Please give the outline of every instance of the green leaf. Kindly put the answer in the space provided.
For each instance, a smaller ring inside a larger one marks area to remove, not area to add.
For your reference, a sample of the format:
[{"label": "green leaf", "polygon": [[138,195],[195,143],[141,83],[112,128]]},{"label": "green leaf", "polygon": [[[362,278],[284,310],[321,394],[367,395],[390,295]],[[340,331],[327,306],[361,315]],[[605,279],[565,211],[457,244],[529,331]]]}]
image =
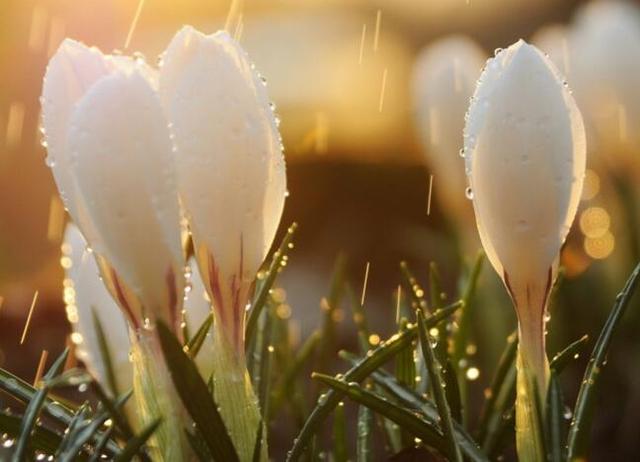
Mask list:
[{"label": "green leaf", "polygon": [[334,460],[337,462],[347,462],[348,458],[346,434],[346,420],[344,406],[344,402],[341,401],[336,408],[334,414],[333,437],[333,450]]},{"label": "green leaf", "polygon": [[261,462],[262,446],[263,439],[264,423],[261,421],[258,426],[253,452],[252,461],[255,462]]},{"label": "green leaf", "polygon": [[374,422],[373,413],[370,408],[363,406],[359,406],[358,410],[357,431],[356,454],[356,458],[357,462],[371,462],[373,459],[372,447],[373,443],[373,424]]},{"label": "green leaf", "polygon": [[549,462],[564,462],[564,423],[563,419],[564,409],[564,403],[560,386],[556,373],[552,371],[550,376],[546,402],[546,414],[547,442],[548,458]]},{"label": "green leaf", "polygon": [[492,380],[486,400],[484,404],[480,420],[478,435],[478,440],[483,443],[483,447],[488,447],[484,444],[487,440],[492,438],[507,407],[514,403],[509,399],[504,399],[512,396],[511,390],[515,390],[515,363],[518,341],[517,332],[513,332],[507,339],[507,343],[500,358],[497,368]]},{"label": "green leaf", "polygon": [[147,426],[140,434],[129,440],[119,455],[114,460],[114,462],[127,462],[132,461],[155,431],[161,423],[162,419],[158,418]]},{"label": "green leaf", "polygon": [[36,424],[39,415],[42,408],[45,403],[46,397],[49,390],[46,382],[59,374],[63,367],[68,356],[69,352],[68,347],[56,360],[48,370],[43,379],[45,383],[35,394],[29,403],[26,409],[21,423],[20,434],[18,438],[15,451],[12,458],[13,462],[22,462],[26,460],[29,450],[29,442],[31,434]]},{"label": "green leaf", "polygon": [[625,311],[636,288],[640,277],[640,264],[638,264],[631,274],[622,291],[617,295],[616,300],[596,343],[586,370],[578,395],[574,411],[574,416],[570,426],[568,441],[568,460],[586,459],[592,419],[594,413],[600,373],[606,361],[606,356],[616,328]]},{"label": "green leaf", "polygon": [[[30,443],[34,450],[38,450],[50,454],[54,454],[62,441],[62,436],[53,431],[41,426],[36,426],[31,436]],[[0,434],[6,434],[10,437],[15,438],[19,435],[22,421],[21,417],[16,416],[3,413],[0,413]]]},{"label": "green leaf", "polygon": [[76,431],[79,426],[87,421],[89,412],[89,405],[87,401],[81,405],[76,414],[65,431],[64,437],[55,454],[56,459],[58,459],[61,453],[66,450],[75,434]]},{"label": "green leaf", "polygon": [[[391,374],[382,369],[379,369],[371,374],[371,380],[390,395],[409,408],[422,412],[427,420],[431,422],[432,425],[437,426],[440,418],[436,405],[419,394],[400,385]],[[459,445],[466,457],[474,461],[487,461],[486,457],[480,450],[477,443],[473,439],[466,431],[462,425],[454,421],[453,424],[455,436]],[[353,363],[358,362],[350,355],[343,353],[341,356]]]},{"label": "green leaf", "polygon": [[107,385],[111,392],[112,396],[116,396],[120,393],[118,389],[116,376],[112,360],[112,356],[101,321],[97,315],[94,307],[91,307],[92,319],[94,330],[98,343],[101,360],[104,366]]},{"label": "green leaf", "polygon": [[[394,335],[376,348],[360,362],[349,370],[344,376],[345,381],[349,382],[353,381],[357,382],[363,380],[402,350],[411,346],[417,335],[415,326],[411,326],[401,333]],[[329,390],[318,401],[317,405],[311,413],[297,437],[287,457],[287,461],[297,461],[302,455],[309,442],[320,426],[340,400],[343,394],[334,390]],[[426,322],[428,327],[434,326],[443,319],[451,315],[462,306],[462,302],[457,302],[436,312],[427,318]]]},{"label": "green leaf", "polygon": [[460,449],[454,436],[453,421],[448,403],[446,397],[444,388],[446,385],[443,381],[441,375],[441,369],[442,367],[436,358],[430,340],[424,317],[421,310],[416,310],[419,337],[421,348],[430,378],[431,386],[441,421],[441,429],[447,442],[447,451],[451,460],[458,462],[462,462],[462,455]]},{"label": "green leaf", "polygon": [[265,317],[262,338],[262,344],[259,346],[261,350],[258,365],[258,373],[257,386],[259,406],[262,411],[262,418],[264,422],[269,423],[269,417],[270,385],[273,355],[273,347],[271,343],[273,335],[273,320],[271,310],[267,310],[264,314]]},{"label": "green leaf", "polygon": [[355,382],[345,382],[326,375],[314,373],[312,377],[320,381],[331,388],[347,396],[354,401],[360,404],[368,407],[392,421],[422,440],[424,444],[429,445],[444,455],[448,455],[446,444],[442,436],[433,425],[423,419],[418,415],[405,408],[396,405],[383,398],[378,395],[364,389]]},{"label": "green leaf", "polygon": [[77,427],[74,433],[70,438],[69,443],[56,459],[61,462],[70,462],[74,460],[77,453],[82,450],[83,446],[95,436],[100,428],[109,417],[108,412],[104,412],[84,424]]},{"label": "green leaf", "polygon": [[180,343],[166,325],[159,321],[157,327],[158,338],[173,382],[177,392],[182,402],[204,439],[215,461],[220,462],[231,462],[238,461],[238,456],[216,405],[194,362],[185,354]]},{"label": "green leaf", "polygon": [[200,434],[196,428],[193,433],[185,429],[185,433],[188,441],[191,447],[201,462],[207,462],[212,460],[212,457],[207,445]]},{"label": "green leaf", "polygon": [[288,229],[276,252],[274,252],[269,268],[264,279],[258,283],[258,287],[250,310],[245,329],[245,344],[248,348],[253,343],[259,318],[267,300],[268,295],[275,282],[278,272],[282,267],[284,258],[289,248],[298,225],[294,222]]},{"label": "green leaf", "polygon": [[94,381],[89,385],[96,396],[109,413],[115,425],[120,431],[125,439],[127,440],[133,437],[133,431],[131,426],[127,419],[126,415],[120,411],[119,407],[123,405],[132,395],[134,391],[130,390],[119,398],[118,398],[117,402],[112,401],[107,395],[103,388],[97,381]]},{"label": "green leaf", "polygon": [[420,285],[419,282],[410,269],[406,261],[402,261],[400,264],[401,273],[403,277],[407,291],[411,296],[411,305],[413,309],[419,308],[426,311],[428,308],[427,302],[425,298],[424,291]]},{"label": "green leaf", "polygon": [[[105,431],[98,441],[93,451],[93,454],[89,460],[89,462],[99,462],[102,460],[102,456],[108,441],[110,440],[113,434],[114,428],[112,427]],[[147,458],[140,460],[149,460]]]},{"label": "green leaf", "polygon": [[558,374],[573,360],[577,358],[580,352],[586,345],[589,339],[589,335],[584,335],[584,336],[568,345],[565,349],[555,355],[550,363],[550,369],[558,373]]},{"label": "green leaf", "polygon": [[213,324],[213,313],[209,313],[192,338],[190,338],[187,344],[187,351],[190,358],[195,358],[200,350]]}]

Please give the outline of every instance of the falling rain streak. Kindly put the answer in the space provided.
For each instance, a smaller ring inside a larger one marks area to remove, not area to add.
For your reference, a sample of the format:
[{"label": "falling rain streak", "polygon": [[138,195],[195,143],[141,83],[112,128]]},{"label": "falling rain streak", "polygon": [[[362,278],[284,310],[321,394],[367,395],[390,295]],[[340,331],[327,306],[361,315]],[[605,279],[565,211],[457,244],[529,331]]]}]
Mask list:
[{"label": "falling rain streak", "polygon": [[385,67],[385,68],[382,75],[382,79],[380,95],[379,102],[378,111],[381,113],[383,109],[385,95],[387,78],[388,69]]},{"label": "falling rain streak", "polygon": [[359,57],[358,64],[361,65],[363,61],[364,50],[365,46],[366,35],[367,27],[366,23],[363,25],[361,39],[359,53]]},{"label": "falling rain streak", "polygon": [[427,213],[428,217],[430,215],[432,199],[433,181],[434,177],[433,174],[430,174],[427,204]]},{"label": "falling rain streak", "polygon": [[33,382],[33,386],[37,388],[38,387],[38,383],[41,381],[46,363],[48,356],[48,351],[46,350],[42,350],[41,356],[38,364],[35,376]]},{"label": "falling rain streak", "polygon": [[370,262],[367,262],[366,264],[362,290],[361,295],[361,306],[364,306],[365,298],[367,287],[369,274],[370,266]]},{"label": "falling rain streak", "polygon": [[34,294],[28,314],[23,331],[20,342],[21,346],[24,342],[26,338],[30,324],[32,316],[38,297],[39,292],[36,290]]},{"label": "falling rain streak", "polygon": [[136,11],[129,29],[124,45],[124,50],[128,49],[134,32],[137,26],[139,18],[141,14],[144,4],[145,0],[140,0],[137,7]]},{"label": "falling rain streak", "polygon": [[20,145],[22,139],[25,111],[25,107],[23,102],[12,102],[9,108],[7,124],[6,128],[5,141],[7,148],[11,149],[16,148]]},{"label": "falling rain streak", "polygon": [[47,23],[47,12],[44,7],[40,5],[33,6],[28,38],[28,48],[34,52],[39,52],[42,48],[44,42]]},{"label": "falling rain streak", "polygon": [[373,43],[373,52],[377,52],[379,47],[379,43],[381,27],[382,16],[382,12],[379,8],[377,11],[376,20],[375,31]]}]

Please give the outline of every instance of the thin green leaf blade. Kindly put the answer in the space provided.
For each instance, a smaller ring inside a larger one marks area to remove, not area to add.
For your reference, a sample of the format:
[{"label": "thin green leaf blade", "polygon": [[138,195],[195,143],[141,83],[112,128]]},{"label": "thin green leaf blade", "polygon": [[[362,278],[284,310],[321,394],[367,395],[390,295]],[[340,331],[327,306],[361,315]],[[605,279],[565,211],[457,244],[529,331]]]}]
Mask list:
[{"label": "thin green leaf blade", "polygon": [[619,294],[595,345],[582,382],[578,395],[574,411],[574,416],[570,426],[568,441],[568,460],[586,459],[592,419],[595,408],[597,390],[600,372],[605,363],[608,350],[616,328],[620,321],[634,293],[640,278],[640,264],[638,264],[632,272],[623,289]]},{"label": "thin green leaf blade", "polygon": [[231,462],[238,461],[238,456],[234,447],[222,418],[206,384],[201,377],[195,364],[184,352],[180,343],[165,324],[158,322],[157,328],[159,341],[173,382],[182,402],[204,439],[215,461],[220,462]]}]

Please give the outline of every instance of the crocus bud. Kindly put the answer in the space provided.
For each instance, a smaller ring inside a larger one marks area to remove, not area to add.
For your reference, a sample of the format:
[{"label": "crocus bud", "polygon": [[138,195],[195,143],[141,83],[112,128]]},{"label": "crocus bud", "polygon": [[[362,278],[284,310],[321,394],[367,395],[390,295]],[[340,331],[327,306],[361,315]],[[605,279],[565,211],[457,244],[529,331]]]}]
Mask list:
[{"label": "crocus bud", "polygon": [[597,155],[595,159],[622,173],[627,172],[630,166],[635,166],[633,171],[638,172],[636,155],[640,149],[640,132],[636,129],[640,124],[640,92],[637,85],[640,80],[640,8],[632,2],[612,1],[595,1],[580,9],[576,15],[570,37],[572,48],[570,78],[579,105],[587,122],[590,146],[590,151]]},{"label": "crocus bud", "polygon": [[238,354],[243,355],[244,314],[250,287],[273,241],[283,209],[286,187],[285,167],[277,121],[268,98],[265,85],[241,47],[223,31],[208,36],[186,26],[174,37],[164,55],[160,76],[160,93],[172,127],[176,149],[178,188],[188,219],[202,276],[209,292],[222,333]]},{"label": "crocus bud", "polygon": [[177,329],[184,285],[178,202],[174,178],[172,146],[166,120],[155,87],[155,72],[142,62],[125,57],[103,56],[99,51],[68,40],[63,43],[48,67],[43,92],[43,119],[50,159],[58,187],[72,216],[95,251],[104,278],[110,291],[135,328],[158,317]]},{"label": "crocus bud", "polygon": [[[132,387],[132,366],[129,360],[129,332],[126,319],[100,279],[97,265],[94,258],[86,250],[85,240],[76,226],[68,224],[64,236],[63,252],[69,259],[69,264],[65,266],[64,296],[68,318],[73,330],[72,338],[76,346],[76,356],[83,361],[95,379],[116,396],[127,391]],[[94,313],[103,330],[113,376],[109,377],[108,367],[105,362],[94,322]]]},{"label": "crocus bud", "polygon": [[546,395],[548,367],[544,344],[545,314],[549,292],[555,278],[559,253],[575,215],[581,193],[584,173],[586,144],[582,118],[570,92],[553,64],[537,49],[521,40],[489,60],[481,76],[468,113],[464,134],[467,171],[480,238],[489,260],[504,282],[511,296],[518,315],[520,348],[517,423],[519,453],[531,455],[531,441],[541,437],[541,432],[526,435],[537,428],[529,408],[522,401],[533,402],[533,380],[534,376],[541,403]]},{"label": "crocus bud", "polygon": [[434,175],[435,196],[440,202],[444,211],[464,229],[473,218],[472,206],[462,193],[466,187],[466,178],[464,174],[464,163],[460,156],[463,140],[462,136],[465,114],[483,65],[487,56],[476,43],[464,36],[451,36],[435,42],[423,50],[418,57],[414,68],[413,89],[419,135],[423,143],[427,161],[432,168]]}]

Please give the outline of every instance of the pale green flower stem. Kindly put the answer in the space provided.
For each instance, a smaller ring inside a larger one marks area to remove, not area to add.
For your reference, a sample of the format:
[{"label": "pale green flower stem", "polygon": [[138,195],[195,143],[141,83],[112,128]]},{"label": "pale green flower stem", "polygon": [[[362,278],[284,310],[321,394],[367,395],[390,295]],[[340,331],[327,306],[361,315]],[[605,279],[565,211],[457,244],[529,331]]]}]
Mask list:
[{"label": "pale green flower stem", "polygon": [[134,396],[140,429],[147,426],[158,418],[162,417],[162,422],[151,438],[148,444],[153,461],[178,462],[194,460],[194,455],[185,437],[185,430],[188,426],[189,420],[172,383],[155,331],[141,328],[140,331],[132,335],[131,355],[133,366]]},{"label": "pale green flower stem", "polygon": [[[223,325],[216,321],[214,329],[214,352],[213,359],[214,397],[241,462],[252,461],[259,427],[262,421],[258,401],[254,392],[246,366],[246,359],[243,351],[239,352],[234,349],[223,331]],[[268,452],[266,438],[266,430],[263,426],[260,461],[268,461]]]},{"label": "pale green flower stem", "polygon": [[[542,425],[542,418],[549,376],[549,366],[545,351],[544,319],[524,319],[521,314],[518,331],[519,337],[519,343],[517,360],[516,435],[516,444],[519,462],[543,462],[546,458],[543,441],[544,437]],[[538,414],[536,406],[540,406]]]}]

